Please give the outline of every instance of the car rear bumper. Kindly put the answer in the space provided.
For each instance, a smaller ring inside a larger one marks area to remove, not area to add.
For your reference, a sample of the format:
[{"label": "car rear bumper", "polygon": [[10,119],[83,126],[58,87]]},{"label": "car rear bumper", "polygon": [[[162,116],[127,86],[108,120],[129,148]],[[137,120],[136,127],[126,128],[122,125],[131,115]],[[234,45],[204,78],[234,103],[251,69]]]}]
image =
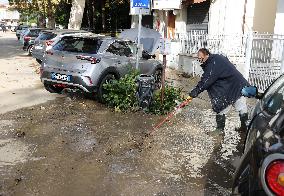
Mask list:
[{"label": "car rear bumper", "polygon": [[[41,79],[42,83],[51,84],[63,84],[65,85],[69,88],[77,88],[87,93],[92,93],[97,92],[97,87],[95,86],[91,86],[86,83],[87,79],[88,81],[87,77],[76,75],[71,75],[72,77],[71,81],[66,81],[56,80],[51,78],[51,72],[47,71],[43,71],[41,77]],[[61,74],[65,74],[67,73],[63,73]],[[68,75],[70,75],[69,73]]]}]

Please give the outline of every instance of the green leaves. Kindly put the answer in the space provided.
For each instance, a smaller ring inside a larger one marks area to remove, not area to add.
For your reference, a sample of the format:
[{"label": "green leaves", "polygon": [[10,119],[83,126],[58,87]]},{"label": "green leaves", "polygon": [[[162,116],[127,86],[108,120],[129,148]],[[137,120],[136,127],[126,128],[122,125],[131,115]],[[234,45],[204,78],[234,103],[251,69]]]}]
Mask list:
[{"label": "green leaves", "polygon": [[108,106],[116,108],[115,109],[115,111],[121,111],[134,110],[138,108],[138,103],[136,97],[136,88],[137,90],[136,81],[136,77],[140,74],[136,71],[132,71],[131,73],[126,75],[122,78],[119,80],[114,80],[111,82],[104,85],[104,89],[106,92],[106,94],[104,94],[104,98]]},{"label": "green leaves", "polygon": [[[104,95],[105,100],[107,105],[114,108],[116,112],[136,111],[139,109],[138,102],[136,95],[137,90],[136,79],[139,74],[137,71],[133,70],[131,72],[119,80],[114,80],[104,85],[104,90],[107,92]],[[171,111],[177,106],[176,101],[182,101],[183,99],[181,93],[181,89],[177,89],[173,87],[167,85],[165,88],[164,101],[162,105],[161,98],[161,90],[157,90],[154,94],[154,100],[148,111],[148,112],[153,114],[162,115],[166,114]]]},{"label": "green leaves", "polygon": [[183,97],[181,94],[181,89],[177,89],[173,87],[166,85],[164,93],[164,100],[162,105],[161,94],[161,90],[156,91],[154,95],[154,100],[150,108],[149,107],[149,112],[154,114],[163,115],[168,113],[173,110],[176,106],[177,105],[176,101],[183,101]]}]

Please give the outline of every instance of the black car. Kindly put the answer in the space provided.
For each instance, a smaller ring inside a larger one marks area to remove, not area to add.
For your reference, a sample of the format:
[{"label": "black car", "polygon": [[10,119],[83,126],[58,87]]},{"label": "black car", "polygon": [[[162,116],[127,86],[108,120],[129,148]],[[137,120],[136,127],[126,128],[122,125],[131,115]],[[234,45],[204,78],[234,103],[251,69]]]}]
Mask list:
[{"label": "black car", "polygon": [[28,51],[28,54],[31,55],[32,55],[32,51],[33,53],[35,39],[39,36],[40,32],[44,29],[38,28],[30,28],[29,30],[28,28],[23,36],[23,50]]},{"label": "black car", "polygon": [[255,97],[259,100],[253,111],[249,125],[245,145],[244,152],[234,177],[233,184],[232,195],[284,195],[284,99],[284,75],[282,75],[263,93],[258,93],[256,87],[245,87],[242,91],[243,95],[249,97]]}]

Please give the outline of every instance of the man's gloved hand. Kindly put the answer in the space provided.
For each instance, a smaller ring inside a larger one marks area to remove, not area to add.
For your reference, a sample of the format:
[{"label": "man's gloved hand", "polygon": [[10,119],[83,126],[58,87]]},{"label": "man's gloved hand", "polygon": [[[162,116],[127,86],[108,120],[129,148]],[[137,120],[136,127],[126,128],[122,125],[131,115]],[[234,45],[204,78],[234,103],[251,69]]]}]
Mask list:
[{"label": "man's gloved hand", "polygon": [[242,96],[250,98],[253,97],[257,96],[258,92],[257,88],[254,86],[247,86],[243,88],[242,88],[241,92]]},{"label": "man's gloved hand", "polygon": [[186,99],[186,101],[191,101],[193,98],[190,96],[189,95]]}]

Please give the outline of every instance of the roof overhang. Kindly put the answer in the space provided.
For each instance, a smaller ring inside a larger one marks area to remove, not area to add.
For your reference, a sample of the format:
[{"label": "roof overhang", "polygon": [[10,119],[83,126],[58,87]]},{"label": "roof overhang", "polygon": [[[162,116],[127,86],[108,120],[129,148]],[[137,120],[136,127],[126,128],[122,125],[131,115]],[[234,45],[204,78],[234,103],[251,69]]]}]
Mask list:
[{"label": "roof overhang", "polygon": [[183,0],[184,3],[188,4],[192,4],[201,3],[205,1],[209,1],[207,0]]}]

